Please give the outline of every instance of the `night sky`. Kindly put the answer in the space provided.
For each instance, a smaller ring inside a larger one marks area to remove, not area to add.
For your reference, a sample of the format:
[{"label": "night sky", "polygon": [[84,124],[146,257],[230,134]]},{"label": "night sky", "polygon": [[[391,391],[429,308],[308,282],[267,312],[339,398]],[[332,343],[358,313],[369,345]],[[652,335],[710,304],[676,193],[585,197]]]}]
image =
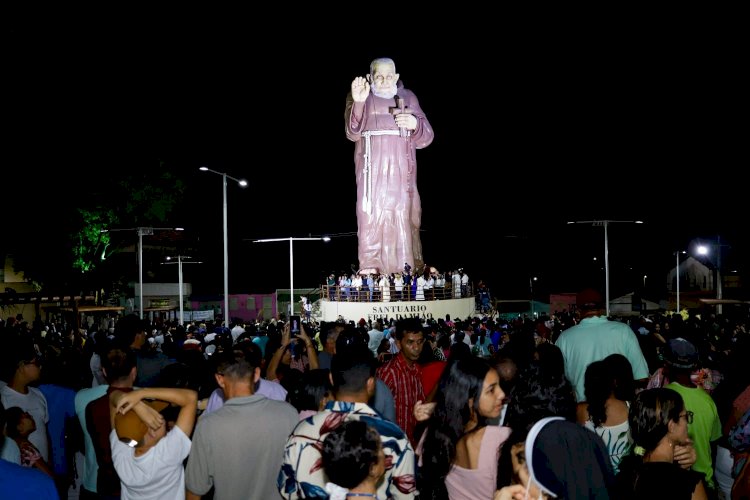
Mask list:
[{"label": "night sky", "polygon": [[574,292],[585,285],[603,285],[603,228],[565,223],[570,220],[643,220],[645,224],[612,223],[608,228],[612,296],[642,287],[645,274],[647,299],[662,295],[675,250],[687,249],[697,238],[722,238],[724,267],[747,271],[747,184],[738,180],[747,164],[740,108],[740,70],[735,49],[702,38],[688,44],[665,38],[588,42],[562,39],[510,44],[446,40],[415,43],[325,43],[310,35],[286,51],[256,34],[222,36],[218,27],[209,33],[187,31],[156,37],[152,50],[131,52],[124,46],[108,52],[80,35],[43,46],[22,28],[11,34],[9,148],[2,174],[24,207],[73,203],[96,186],[97,177],[114,175],[123,168],[152,172],[161,160],[184,173],[193,204],[173,222],[200,236],[203,265],[184,270],[196,293],[222,292],[222,179],[197,170],[202,165],[250,181],[247,190],[229,184],[230,293],[268,292],[289,286],[288,243],[252,244],[251,239],[334,235],[332,242],[298,242],[294,244],[295,287],[316,286],[326,274],[356,267],[354,147],[344,136],[344,103],[352,78],[366,74],[373,57],[393,57],[405,86],[416,94],[436,134],[433,144],[417,153],[418,183],[423,205],[422,236],[425,261],[443,271],[464,267],[472,280],[484,279],[498,297],[527,298],[529,277],[536,276],[535,293]]}]

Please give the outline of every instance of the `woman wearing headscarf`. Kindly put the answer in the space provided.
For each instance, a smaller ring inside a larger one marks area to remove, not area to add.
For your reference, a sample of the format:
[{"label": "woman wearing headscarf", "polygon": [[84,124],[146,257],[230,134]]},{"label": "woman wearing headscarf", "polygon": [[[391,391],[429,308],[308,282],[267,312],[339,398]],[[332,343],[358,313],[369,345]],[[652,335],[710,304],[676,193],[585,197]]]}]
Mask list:
[{"label": "woman wearing headscarf", "polygon": [[613,478],[613,474],[606,447],[598,436],[579,425],[559,417],[547,417],[540,420],[531,427],[525,440],[514,444],[510,450],[513,465],[514,485],[504,487],[496,492],[494,500],[505,500],[527,498],[537,498],[541,499],[554,498],[564,500],[585,499],[608,500]]}]

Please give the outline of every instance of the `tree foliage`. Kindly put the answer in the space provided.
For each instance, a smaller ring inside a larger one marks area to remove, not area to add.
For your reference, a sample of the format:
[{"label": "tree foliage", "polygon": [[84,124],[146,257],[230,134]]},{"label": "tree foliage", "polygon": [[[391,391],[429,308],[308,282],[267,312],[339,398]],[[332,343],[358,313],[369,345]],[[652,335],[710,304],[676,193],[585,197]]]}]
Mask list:
[{"label": "tree foliage", "polygon": [[128,167],[91,169],[80,181],[76,188],[68,192],[60,188],[69,172],[53,173],[49,181],[35,188],[43,198],[52,201],[41,211],[42,217],[26,231],[14,234],[6,241],[4,250],[13,257],[15,272],[20,272],[39,289],[76,292],[98,290],[109,283],[123,279],[122,270],[115,265],[109,265],[107,259],[133,243],[136,239],[119,238],[104,230],[132,228],[135,235],[137,227],[176,225],[168,221],[181,202],[186,184],[177,171],[160,162],[158,168],[136,168]]}]

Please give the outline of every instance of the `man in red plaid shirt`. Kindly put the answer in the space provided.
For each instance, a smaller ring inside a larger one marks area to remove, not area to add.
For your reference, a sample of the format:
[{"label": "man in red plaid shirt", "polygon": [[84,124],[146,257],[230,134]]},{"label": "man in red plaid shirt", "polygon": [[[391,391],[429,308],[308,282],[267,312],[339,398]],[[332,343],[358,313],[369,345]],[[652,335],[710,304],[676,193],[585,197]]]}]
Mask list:
[{"label": "man in red plaid shirt", "polygon": [[396,322],[395,338],[400,350],[393,358],[377,370],[377,376],[388,386],[394,397],[396,412],[396,422],[406,433],[412,445],[416,445],[414,434],[416,420],[413,414],[413,408],[416,402],[426,400],[421,380],[421,368],[417,363],[424,345],[425,336],[420,318],[405,318]]}]

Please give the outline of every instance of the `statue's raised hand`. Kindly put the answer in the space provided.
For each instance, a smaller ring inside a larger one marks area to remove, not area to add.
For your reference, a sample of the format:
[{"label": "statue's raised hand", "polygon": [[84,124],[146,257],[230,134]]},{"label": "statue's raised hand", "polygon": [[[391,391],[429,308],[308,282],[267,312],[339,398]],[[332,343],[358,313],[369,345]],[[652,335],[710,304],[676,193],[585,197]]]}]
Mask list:
[{"label": "statue's raised hand", "polygon": [[357,77],[352,81],[351,88],[351,92],[354,102],[364,102],[367,98],[369,94],[370,89],[370,85],[365,77]]}]

